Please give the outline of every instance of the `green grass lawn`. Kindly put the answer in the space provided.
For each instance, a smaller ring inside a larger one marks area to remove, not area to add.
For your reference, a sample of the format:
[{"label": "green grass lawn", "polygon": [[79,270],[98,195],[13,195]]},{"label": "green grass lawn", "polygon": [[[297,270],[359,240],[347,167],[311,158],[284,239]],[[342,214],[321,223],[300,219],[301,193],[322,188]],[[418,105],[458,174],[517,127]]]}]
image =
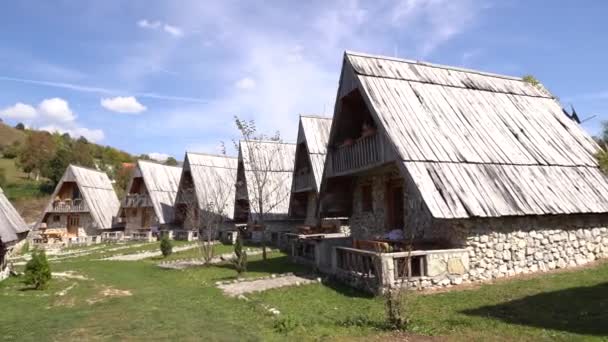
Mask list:
[{"label": "green grass lawn", "polygon": [[[215,286],[215,282],[235,278],[236,273],[229,263],[183,270],[166,270],[157,267],[158,257],[138,261],[99,261],[97,251],[91,255],[73,258],[52,264],[53,272],[73,271],[90,279],[83,280],[54,277],[49,288],[43,291],[25,290],[17,277],[0,283],[0,339],[25,341],[94,340],[267,341],[340,339],[347,340],[391,337],[392,333],[384,330],[383,319],[384,306],[381,298],[374,298],[340,285],[332,284],[317,284],[272,290],[262,293],[247,295],[249,301],[225,297]],[[593,267],[574,271],[541,275],[478,286],[467,290],[430,294],[415,294],[411,295],[412,333],[419,335],[436,335],[452,340],[486,341],[491,340],[535,341],[550,340],[607,340],[608,334],[608,262]],[[306,268],[292,264],[282,253],[273,253],[266,262],[259,256],[251,256],[247,276],[254,277],[286,272],[305,272]],[[266,311],[269,305],[282,313],[276,317]],[[230,251],[232,246],[218,245],[216,252]],[[175,258],[188,258],[190,251],[175,253]],[[125,249],[110,253],[108,245],[99,254],[125,253]],[[145,249],[158,248],[158,243],[145,245]],[[142,250],[141,245],[128,250]]]}]

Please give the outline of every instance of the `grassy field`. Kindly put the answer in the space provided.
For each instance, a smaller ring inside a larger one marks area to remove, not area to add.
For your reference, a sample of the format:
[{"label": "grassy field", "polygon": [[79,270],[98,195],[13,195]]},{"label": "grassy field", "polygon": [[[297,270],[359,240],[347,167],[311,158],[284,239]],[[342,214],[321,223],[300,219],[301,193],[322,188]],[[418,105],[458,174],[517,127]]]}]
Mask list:
[{"label": "grassy field", "polygon": [[27,222],[33,222],[37,220],[45,205],[47,204],[50,197],[49,190],[41,188],[41,183],[28,179],[26,174],[20,171],[15,165],[15,159],[0,158],[0,168],[5,170],[7,184],[3,186],[3,190],[8,198]]},{"label": "grassy field", "polygon": [[[25,290],[17,277],[0,283],[0,340],[121,340],[250,341],[388,339],[404,336],[385,330],[382,318],[384,308],[381,298],[374,298],[334,283],[318,284],[272,290],[262,293],[248,295],[249,301],[225,297],[215,286],[216,281],[233,279],[236,274],[231,265],[227,264],[183,270],[165,270],[157,267],[158,257],[135,262],[94,260],[101,255],[122,254],[127,250],[109,251],[113,246],[108,244],[92,254],[68,259],[52,264],[53,273],[71,271],[88,278],[84,280],[55,277],[46,291]],[[588,268],[505,281],[444,293],[414,294],[411,299],[412,325],[408,336],[434,335],[442,339],[476,341],[499,340],[509,341],[576,340],[605,341],[608,337],[608,263],[601,263]],[[268,261],[262,261],[260,256],[251,256],[247,278],[284,272],[306,272],[305,268],[290,263],[284,254],[272,253]],[[173,258],[189,258],[197,256],[193,250],[174,254]],[[127,251],[148,250],[156,248],[158,244],[148,244]],[[282,313],[278,317],[268,313],[266,307],[274,307]],[[230,246],[217,246],[218,253],[230,250]]]}]

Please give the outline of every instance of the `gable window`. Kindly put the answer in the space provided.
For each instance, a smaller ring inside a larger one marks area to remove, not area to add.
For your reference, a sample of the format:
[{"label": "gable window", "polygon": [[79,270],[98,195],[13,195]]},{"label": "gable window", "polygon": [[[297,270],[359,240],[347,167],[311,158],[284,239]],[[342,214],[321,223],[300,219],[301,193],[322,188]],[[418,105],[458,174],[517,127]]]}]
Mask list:
[{"label": "gable window", "polygon": [[362,204],[361,208],[362,212],[372,212],[373,210],[373,190],[371,185],[365,185],[363,186],[362,187]]},{"label": "gable window", "polygon": [[54,215],[53,218],[53,222],[59,222],[60,220],[60,216],[58,215]]}]

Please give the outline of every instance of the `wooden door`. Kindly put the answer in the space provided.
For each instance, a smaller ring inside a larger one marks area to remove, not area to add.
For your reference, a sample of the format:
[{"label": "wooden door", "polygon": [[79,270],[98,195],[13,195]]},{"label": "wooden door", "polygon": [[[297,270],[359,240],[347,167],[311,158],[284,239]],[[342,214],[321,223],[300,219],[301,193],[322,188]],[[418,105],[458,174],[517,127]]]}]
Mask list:
[{"label": "wooden door", "polygon": [[67,232],[69,236],[78,236],[78,229],[80,225],[79,215],[75,214],[76,215],[68,215],[67,222]]}]

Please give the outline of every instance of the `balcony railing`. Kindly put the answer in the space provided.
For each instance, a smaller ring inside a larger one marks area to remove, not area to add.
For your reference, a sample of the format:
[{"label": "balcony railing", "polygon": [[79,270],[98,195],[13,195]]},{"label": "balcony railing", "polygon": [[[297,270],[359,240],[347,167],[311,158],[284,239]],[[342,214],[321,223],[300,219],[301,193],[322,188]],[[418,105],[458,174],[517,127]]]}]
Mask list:
[{"label": "balcony railing", "polygon": [[312,190],[313,186],[313,178],[312,173],[304,173],[300,174],[296,174],[294,178],[294,183],[293,190],[291,191],[296,192]]},{"label": "balcony railing", "polygon": [[355,171],[370,166],[381,163],[383,161],[382,148],[384,141],[381,134],[374,134],[374,135],[358,139],[351,145],[341,146],[330,152],[331,154],[332,168],[332,172],[334,175],[351,171]]},{"label": "balcony railing", "polygon": [[56,201],[50,204],[48,210],[50,212],[58,213],[81,212],[85,212],[89,211],[85,201],[81,199],[77,199],[73,200],[68,200]]},{"label": "balcony railing", "polygon": [[148,195],[142,194],[128,194],[122,201],[122,206],[126,208],[130,208],[151,207],[152,203]]}]

